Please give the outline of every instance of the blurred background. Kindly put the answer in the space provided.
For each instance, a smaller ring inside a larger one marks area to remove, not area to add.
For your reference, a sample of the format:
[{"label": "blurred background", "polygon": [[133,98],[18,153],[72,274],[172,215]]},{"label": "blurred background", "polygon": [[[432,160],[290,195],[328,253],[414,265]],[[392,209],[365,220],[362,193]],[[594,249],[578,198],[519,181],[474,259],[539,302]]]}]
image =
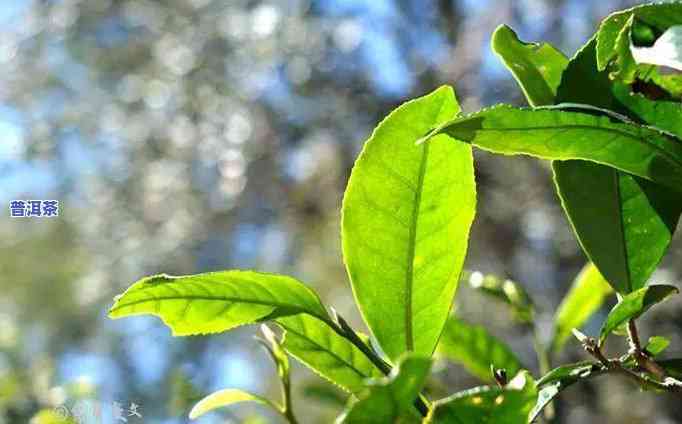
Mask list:
[{"label": "blurred background", "polygon": [[[362,327],[340,257],[339,206],[352,163],[374,125],[403,100],[427,93],[442,84],[453,84],[465,112],[497,102],[525,104],[520,90],[489,48],[490,34],[500,22],[511,25],[523,40],[549,40],[569,56],[590,37],[598,21],[612,11],[638,2],[609,0],[91,0],[1,0],[0,5],[0,319],[0,423],[53,423],[54,412],[100,404],[104,423],[116,422],[115,409],[122,406],[129,423],[185,423],[190,406],[201,396],[220,388],[237,387],[276,397],[278,391],[275,370],[253,338],[255,327],[208,337],[173,338],[157,318],[139,318],[111,321],[105,316],[114,296],[143,275],[161,272],[184,274],[231,268],[250,268],[290,274],[309,284],[358,328]],[[554,195],[548,164],[525,158],[501,158],[476,151],[479,204],[466,267],[515,279],[529,290],[541,310],[541,328],[549,329],[553,311],[585,260]],[[607,378],[568,389],[557,406],[561,423],[682,423],[679,398],[641,392],[620,378]],[[461,287],[456,304],[466,320],[485,325],[511,345],[532,371],[537,372],[530,333],[513,325],[505,308]],[[303,423],[329,423],[340,409],[337,393],[299,365],[295,368],[295,410]],[[671,354],[682,350],[682,302],[673,299],[647,316],[640,331],[645,338],[655,333],[672,338]],[[61,216],[51,219],[10,219],[9,202],[15,199],[59,199]],[[265,410],[247,405],[205,416],[199,423],[279,422]],[[677,284],[680,280],[682,245],[679,235],[653,281]],[[452,391],[480,384],[456,365],[440,367],[439,375]],[[558,362],[585,358],[576,342],[572,341]],[[133,403],[143,418],[127,415]],[[586,330],[596,332],[599,317]]]}]

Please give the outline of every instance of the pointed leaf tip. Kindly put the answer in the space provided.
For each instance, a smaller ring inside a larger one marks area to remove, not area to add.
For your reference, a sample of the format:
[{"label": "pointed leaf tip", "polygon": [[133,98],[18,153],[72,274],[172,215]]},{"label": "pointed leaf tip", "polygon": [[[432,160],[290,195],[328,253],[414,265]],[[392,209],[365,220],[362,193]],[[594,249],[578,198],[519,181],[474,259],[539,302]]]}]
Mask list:
[{"label": "pointed leaf tip", "polygon": [[599,344],[602,345],[610,333],[620,326],[631,320],[637,319],[653,306],[666,300],[673,295],[679,293],[679,288],[669,285],[651,285],[635,291],[623,296],[620,302],[613,307],[602,327],[600,334]]}]

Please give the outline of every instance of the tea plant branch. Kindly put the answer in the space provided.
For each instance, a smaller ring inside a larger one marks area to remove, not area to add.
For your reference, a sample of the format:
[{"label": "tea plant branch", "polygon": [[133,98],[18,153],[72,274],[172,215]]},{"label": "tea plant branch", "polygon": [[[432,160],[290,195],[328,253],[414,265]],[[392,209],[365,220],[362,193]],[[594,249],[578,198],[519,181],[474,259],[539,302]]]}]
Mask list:
[{"label": "tea plant branch", "polygon": [[282,389],[284,401],[285,401],[282,410],[283,415],[287,419],[290,424],[299,424],[293,412],[291,396],[291,387],[289,377],[284,381],[282,381]]},{"label": "tea plant branch", "polygon": [[[360,338],[347,322],[335,309],[331,308],[333,319],[327,323],[341,336],[345,338],[355,346],[384,374],[389,375],[391,371],[391,366],[379,356],[375,350]],[[430,409],[424,396],[420,395],[415,401],[414,405],[422,416],[426,417]]]},{"label": "tea plant branch", "polygon": [[290,424],[298,424],[298,421],[294,415],[291,394],[291,381],[289,367],[287,358],[283,364],[281,355],[284,354],[279,344],[274,340],[274,335],[264,323],[261,328],[264,335],[264,339],[256,335],[256,340],[258,340],[277,366],[280,379],[281,393],[282,400],[281,404],[273,402],[269,404]]},{"label": "tea plant branch", "polygon": [[629,320],[627,326],[627,331],[630,348],[629,354],[633,357],[639,366],[649,372],[657,378],[664,381],[666,377],[666,372],[656,362],[651,359],[647,353],[642,350],[637,328],[634,320]]},{"label": "tea plant branch", "polygon": [[[588,376],[591,377],[608,373],[620,374],[630,379],[644,389],[650,389],[659,391],[674,392],[682,392],[682,382],[670,377],[665,377],[662,381],[658,381],[625,366],[624,363],[633,356],[630,354],[626,355],[622,358],[614,359],[608,359],[603,353],[600,346],[594,338],[585,336],[577,332],[573,332],[582,344],[585,351],[597,359],[602,366],[601,372]],[[638,367],[650,372],[647,368],[643,367],[638,362]],[[655,364],[650,358],[648,361]]]}]

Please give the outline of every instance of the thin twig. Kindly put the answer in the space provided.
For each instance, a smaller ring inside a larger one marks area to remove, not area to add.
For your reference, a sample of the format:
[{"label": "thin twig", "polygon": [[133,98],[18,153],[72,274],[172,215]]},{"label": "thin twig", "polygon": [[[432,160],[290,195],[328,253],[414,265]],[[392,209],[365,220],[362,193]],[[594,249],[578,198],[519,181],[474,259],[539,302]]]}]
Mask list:
[{"label": "thin twig", "polygon": [[[658,381],[627,368],[623,365],[623,361],[619,359],[609,359],[604,356],[599,345],[594,338],[589,337],[582,341],[585,351],[587,352],[598,360],[604,368],[604,373],[615,373],[623,375],[629,378],[643,388],[671,392],[682,392],[682,383],[672,378],[667,378],[663,381]],[[638,344],[638,337],[631,340],[634,345]]]},{"label": "thin twig", "polygon": [[627,327],[628,337],[630,348],[630,353],[640,367],[649,372],[660,380],[664,380],[666,377],[666,371],[651,359],[647,353],[643,351],[637,329],[636,324],[634,320],[630,320]]}]

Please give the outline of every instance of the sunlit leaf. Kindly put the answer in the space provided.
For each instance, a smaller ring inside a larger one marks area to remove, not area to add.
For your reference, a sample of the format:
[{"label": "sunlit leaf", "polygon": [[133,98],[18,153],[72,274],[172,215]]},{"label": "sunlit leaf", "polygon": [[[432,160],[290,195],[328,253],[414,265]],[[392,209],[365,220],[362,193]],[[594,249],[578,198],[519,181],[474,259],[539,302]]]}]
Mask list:
[{"label": "sunlit leaf", "polygon": [[670,340],[664,337],[660,336],[651,336],[648,341],[644,348],[647,353],[653,357],[657,356],[665,350],[670,344]]},{"label": "sunlit leaf", "polygon": [[424,385],[429,373],[431,365],[431,360],[423,357],[415,356],[408,356],[403,358],[393,370],[390,376],[379,380],[371,380],[366,391],[358,396],[358,400],[352,402],[344,413],[337,419],[337,423],[354,424],[417,423],[421,422],[421,418],[412,405]]},{"label": "sunlit leaf", "polygon": [[266,325],[262,323],[261,331],[265,340],[261,340],[271,357],[276,366],[279,378],[286,384],[288,384],[290,373],[290,366],[289,359],[285,351],[270,328]]},{"label": "sunlit leaf", "polygon": [[568,63],[567,58],[558,50],[548,43],[523,43],[512,29],[505,25],[500,25],[492,35],[492,49],[500,58],[518,82],[531,106],[548,105],[553,103],[562,73]]},{"label": "sunlit leaf", "polygon": [[224,389],[207,396],[196,404],[191,411],[188,417],[193,420],[203,415],[216,409],[236,404],[242,402],[254,402],[271,407],[274,410],[279,412],[279,408],[267,399],[263,397],[237,389]]},{"label": "sunlit leaf", "polygon": [[564,297],[556,312],[554,320],[554,332],[551,346],[554,351],[559,351],[570,336],[572,328],[580,328],[592,315],[596,311],[601,307],[607,295],[613,291],[609,284],[605,281],[597,269],[593,264],[588,263],[577,276],[568,292]]},{"label": "sunlit leaf", "polygon": [[308,315],[300,314],[294,316],[279,318],[276,322],[286,331],[281,345],[287,352],[317,373],[348,392],[356,393],[364,389],[364,381],[368,378],[375,378],[383,376],[382,372],[374,366],[370,360],[355,346],[337,333],[326,323]]},{"label": "sunlit leaf", "polygon": [[532,110],[515,108],[505,105],[499,105],[454,120],[437,128],[427,138],[440,134],[448,134],[454,138],[495,153],[532,155],[543,159],[559,160],[578,159],[604,164],[678,190],[682,190],[682,147],[678,139],[655,129],[624,122],[613,122],[609,117],[557,110]]},{"label": "sunlit leaf", "polygon": [[365,145],[353,169],[344,198],[342,214],[342,233],[344,258],[357,302],[365,320],[384,351],[394,360],[407,350],[429,356],[433,351],[448,315],[457,286],[467,248],[469,230],[475,211],[475,187],[471,146],[451,141],[447,136],[433,138],[432,143],[418,146],[414,143],[430,129],[453,118],[460,111],[451,87],[442,87],[428,95],[403,104],[381,122]]},{"label": "sunlit leaf", "polygon": [[285,276],[247,271],[234,270],[176,277],[163,274],[145,278],[135,283],[121,295],[117,297],[108,315],[112,318],[149,314],[160,317],[172,330],[174,335],[178,336],[222,332],[244,324],[249,324],[273,318],[301,313],[306,313],[324,320],[329,318],[317,295],[313,291],[297,280]]},{"label": "sunlit leaf", "polygon": [[537,401],[538,391],[535,383],[528,372],[521,372],[504,388],[484,386],[458,393],[452,396],[438,401],[434,403],[433,412],[426,422],[440,424],[485,423],[508,424],[527,424],[532,410]]},{"label": "sunlit leaf", "polygon": [[490,334],[484,327],[471,325],[456,317],[449,317],[437,348],[438,355],[463,366],[472,374],[485,382],[494,382],[490,371],[491,363],[495,369],[505,369],[507,374],[514,377],[522,367],[519,361],[509,347],[504,343]]},{"label": "sunlit leaf", "polygon": [[603,344],[607,337],[614,329],[630,320],[638,318],[650,308],[656,304],[665,300],[675,293],[676,295],[679,291],[675,286],[663,285],[652,285],[643,288],[624,296],[620,302],[611,310],[604,323],[600,332],[600,344]]}]

